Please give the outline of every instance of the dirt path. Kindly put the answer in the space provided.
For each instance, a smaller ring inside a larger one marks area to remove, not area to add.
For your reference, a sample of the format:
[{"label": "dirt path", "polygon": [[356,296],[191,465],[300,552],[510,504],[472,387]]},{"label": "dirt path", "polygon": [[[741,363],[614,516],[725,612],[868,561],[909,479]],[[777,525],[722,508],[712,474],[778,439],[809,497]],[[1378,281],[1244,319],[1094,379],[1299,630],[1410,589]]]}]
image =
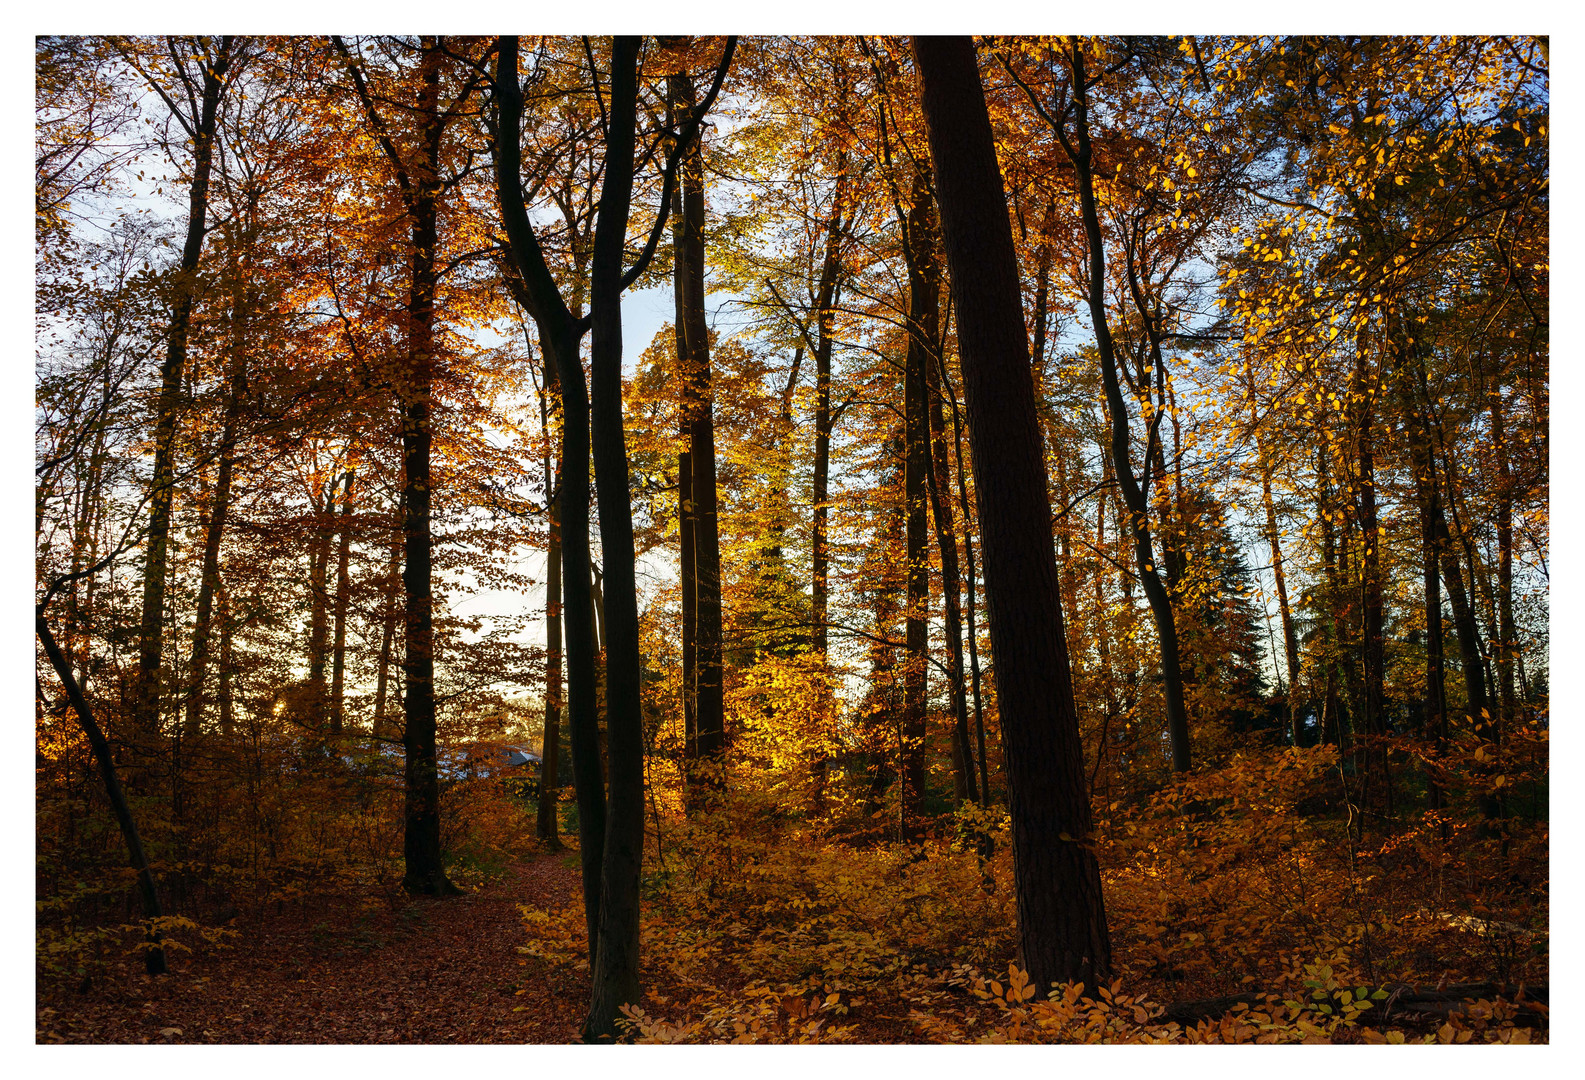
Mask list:
[{"label": "dirt path", "polygon": [[571,1041],[586,1004],[586,974],[525,967],[515,948],[525,939],[517,905],[563,906],[577,901],[578,880],[565,855],[544,855],[511,868],[502,880],[464,897],[448,900],[418,899],[393,912],[383,905],[373,912],[353,898],[322,897],[285,907],[281,914],[238,918],[231,948],[173,955],[172,975],[155,979],[130,969],[81,993],[39,991],[38,1042],[149,1043],[510,1043]]}]

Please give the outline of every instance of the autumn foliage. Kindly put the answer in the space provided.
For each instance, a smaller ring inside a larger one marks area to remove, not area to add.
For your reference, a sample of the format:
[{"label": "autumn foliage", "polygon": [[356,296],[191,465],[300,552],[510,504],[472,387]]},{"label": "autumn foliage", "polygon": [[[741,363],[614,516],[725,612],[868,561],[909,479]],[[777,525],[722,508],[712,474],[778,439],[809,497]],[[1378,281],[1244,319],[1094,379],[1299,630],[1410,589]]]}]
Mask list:
[{"label": "autumn foliage", "polygon": [[[532,983],[547,1031],[649,1043],[1502,1043],[1546,1041],[1549,973],[1549,51],[1544,37],[985,37],[919,53],[906,38],[99,37],[38,39],[36,55],[36,966],[41,1040],[86,1038],[73,1016],[126,1015],[118,1038],[197,1039],[121,1004],[137,988],[192,984],[276,940],[319,941],[335,909],[347,942],[414,942],[430,913],[480,900],[519,912],[505,935],[468,946],[482,997],[475,1038]],[[978,201],[943,162],[941,56],[955,49],[969,104],[982,103],[1004,203]],[[1041,986],[1031,896],[1093,923],[1093,949]],[[1026,448],[995,428],[986,342],[1022,331],[1025,361],[999,369],[1034,410]],[[1006,633],[1017,608],[1010,538],[1056,564],[1036,635]],[[1037,635],[1068,670],[1031,710],[1024,646]],[[1007,260],[980,263],[961,226],[988,217],[1012,239]],[[1101,883],[1085,904],[1047,884],[1031,852]],[[1004,510],[1014,474],[1034,493],[1032,527]],[[1066,771],[1020,790],[1043,746]]]}]

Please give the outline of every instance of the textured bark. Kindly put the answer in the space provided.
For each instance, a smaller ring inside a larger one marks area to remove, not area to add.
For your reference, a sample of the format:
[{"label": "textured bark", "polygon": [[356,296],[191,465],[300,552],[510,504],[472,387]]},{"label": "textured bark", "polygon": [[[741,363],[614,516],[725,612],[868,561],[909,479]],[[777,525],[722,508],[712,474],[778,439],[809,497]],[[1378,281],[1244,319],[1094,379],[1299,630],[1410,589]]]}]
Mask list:
[{"label": "textured bark", "polygon": [[386,715],[392,649],[397,617],[396,596],[402,546],[398,529],[386,572],[382,601],[382,638],[377,660],[376,688],[371,730],[377,738],[396,739]]},{"label": "textured bark", "polygon": [[1038,989],[1069,979],[1094,986],[1109,973],[1111,960],[1098,865],[1090,840],[1091,816],[1060,605],[1046,479],[1022,311],[1016,257],[986,104],[971,39],[920,37],[913,44],[936,179],[942,230],[957,316],[981,523],[1012,823],[1020,959]]},{"label": "textured bark", "polygon": [[206,65],[193,142],[193,173],[189,188],[189,213],[185,240],[175,279],[165,359],[162,365],[154,435],[155,459],[149,500],[150,512],[143,577],[143,595],[138,640],[138,666],[132,693],[133,726],[140,739],[155,734],[159,725],[164,614],[171,507],[175,480],[176,430],[182,395],[190,321],[195,299],[197,270],[204,242],[217,117],[236,38],[223,36],[213,62]]},{"label": "textured bark", "polygon": [[[714,757],[724,748],[722,627],[715,449],[709,344],[704,297],[705,248],[704,243],[705,198],[702,149],[697,135],[681,152],[681,214],[674,217],[674,283],[677,344],[682,393],[681,424],[688,448],[679,460],[684,631],[684,699],[691,757]],[[668,77],[669,102],[675,115],[684,115],[698,105],[692,81],[686,74]]]},{"label": "textured bark", "polygon": [[415,160],[407,201],[411,227],[411,278],[405,370],[395,379],[402,415],[404,531],[403,709],[404,723],[404,889],[432,895],[450,895],[459,892],[446,876],[441,862],[439,784],[436,750],[431,512],[431,403],[436,342],[434,336],[438,191],[441,137],[445,121],[439,110],[439,80],[443,41],[427,38],[421,59],[418,103],[420,152]]},{"label": "textured bark", "polygon": [[928,479],[931,511],[941,560],[944,615],[953,721],[954,781],[958,798],[980,802],[981,791],[975,775],[975,761],[968,722],[963,637],[961,590],[962,583],[957,546],[956,530],[950,494],[950,466],[947,453],[940,367],[939,336],[935,354],[927,360],[925,372],[931,444],[931,464]]}]

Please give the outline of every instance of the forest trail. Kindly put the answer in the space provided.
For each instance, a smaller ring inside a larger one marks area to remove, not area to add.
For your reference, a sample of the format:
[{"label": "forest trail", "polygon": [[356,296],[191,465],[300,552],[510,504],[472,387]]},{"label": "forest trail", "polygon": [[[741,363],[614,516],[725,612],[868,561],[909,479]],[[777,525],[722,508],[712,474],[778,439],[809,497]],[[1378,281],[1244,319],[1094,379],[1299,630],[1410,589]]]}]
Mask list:
[{"label": "forest trail", "polygon": [[57,992],[38,998],[37,1039],[41,1043],[565,1043],[573,1040],[587,1004],[586,974],[536,963],[527,977],[515,948],[525,940],[518,904],[562,907],[578,900],[576,853],[543,854],[509,867],[503,876],[466,896],[445,901],[422,897],[392,907],[371,898],[313,896],[238,918],[228,947],[173,954],[171,975],[152,979],[130,963],[98,981],[85,993]]}]

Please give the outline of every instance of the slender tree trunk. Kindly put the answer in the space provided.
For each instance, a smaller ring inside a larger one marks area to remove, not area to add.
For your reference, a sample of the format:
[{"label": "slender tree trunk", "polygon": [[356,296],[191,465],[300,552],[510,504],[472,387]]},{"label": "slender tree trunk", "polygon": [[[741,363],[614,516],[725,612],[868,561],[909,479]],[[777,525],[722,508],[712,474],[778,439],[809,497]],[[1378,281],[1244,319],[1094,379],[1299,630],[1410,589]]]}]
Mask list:
[{"label": "slender tree trunk", "polygon": [[246,385],[246,321],[244,293],[237,267],[233,271],[238,280],[234,287],[232,308],[231,371],[223,420],[217,470],[204,542],[201,577],[189,670],[184,725],[188,737],[196,736],[199,731],[203,700],[203,686],[208,667],[213,601],[219,573],[219,553],[229,509],[236,434]]},{"label": "slender tree trunk", "polygon": [[1511,475],[1502,390],[1500,385],[1492,390],[1490,408],[1491,426],[1498,476],[1496,533],[1498,549],[1497,585],[1498,637],[1493,649],[1498,659],[1498,687],[1500,732],[1510,729],[1515,720],[1515,658],[1519,650],[1513,603],[1513,529],[1514,482]]},{"label": "slender tree trunk", "polygon": [[155,461],[149,500],[150,514],[144,565],[138,667],[134,682],[132,709],[134,729],[140,742],[154,736],[159,726],[164,613],[171,509],[175,482],[176,430],[185,370],[189,326],[197,289],[197,272],[204,240],[217,117],[235,39],[229,35],[222,38],[214,62],[206,65],[193,148],[193,173],[189,188],[189,210],[186,238],[174,282],[175,287],[155,423]]},{"label": "slender tree trunk", "polygon": [[[1445,688],[1445,646],[1442,622],[1441,580],[1438,567],[1441,542],[1436,526],[1441,514],[1440,495],[1430,448],[1428,420],[1415,392],[1408,353],[1402,353],[1398,378],[1420,524],[1423,595],[1423,615],[1425,623],[1425,670],[1426,684],[1422,735],[1429,735],[1434,744],[1433,755],[1439,762],[1444,752],[1448,733]],[[1441,809],[1442,799],[1437,766],[1431,766],[1427,775],[1428,794],[1431,807]]]},{"label": "slender tree trunk", "polygon": [[940,338],[938,327],[932,346],[932,355],[926,358],[925,373],[931,448],[931,467],[927,477],[931,510],[941,562],[945,628],[953,719],[954,775],[955,792],[959,800],[980,801],[980,792],[975,775],[975,762],[968,723],[961,600],[961,580],[954,518],[950,496],[950,466],[947,454],[942,386]]},{"label": "slender tree trunk", "polygon": [[812,582],[813,649],[824,663],[828,653],[829,553],[828,545],[830,442],[832,422],[830,394],[834,309],[841,271],[841,239],[847,182],[847,156],[843,153],[838,156],[832,207],[826,226],[826,248],[815,301],[817,334],[814,355],[816,370],[816,392],[813,479]]},{"label": "slender tree trunk", "polygon": [[527,216],[520,180],[523,101],[518,84],[517,37],[500,38],[495,94],[499,110],[499,132],[495,148],[496,186],[513,261],[523,284],[522,300],[537,324],[547,365],[554,368],[563,424],[559,493],[561,516],[563,610],[567,672],[567,716],[578,813],[581,875],[591,971],[595,970],[600,946],[600,920],[607,809],[600,754],[593,600],[590,576],[589,519],[590,405],[579,348],[582,332],[551,275]]},{"label": "slender tree trunk", "polygon": [[346,626],[350,597],[350,548],[353,518],[353,490],[355,469],[350,467],[344,473],[343,488],[343,500],[339,523],[336,566],[336,588],[332,620],[331,680],[329,718],[330,731],[333,738],[339,739],[343,730],[345,717],[344,702],[346,647]]},{"label": "slender tree trunk", "polygon": [[964,436],[960,411],[950,375],[943,360],[941,364],[942,386],[951,405],[953,424],[953,449],[956,472],[958,507],[964,522],[964,563],[966,574],[966,634],[968,646],[970,679],[979,774],[979,796],[982,803],[990,803],[990,793],[981,681],[982,676],[978,652],[977,601],[977,580],[974,541],[973,515],[968,497],[963,449]]},{"label": "slender tree trunk", "polygon": [[620,304],[623,252],[631,198],[636,129],[638,37],[619,36],[613,39],[605,168],[591,267],[591,436],[607,597],[605,614],[608,757],[609,788],[602,872],[598,946],[592,971],[592,1000],[584,1028],[584,1039],[614,1039],[621,1006],[639,1001],[639,889],[643,842],[643,742],[640,685],[641,666],[631,510],[621,395],[622,322]]},{"label": "slender tree trunk", "polygon": [[[135,873],[145,918],[157,921],[163,914],[147,859],[129,806],[116,774],[112,751],[85,698],[67,660],[56,643],[41,611],[36,614],[36,632],[47,657],[64,687],[92,749],[114,814],[128,849],[130,864]],[[149,975],[164,975],[168,969],[158,930],[151,927],[145,955],[145,968]]]},{"label": "slender tree trunk", "polygon": [[1038,991],[1067,979],[1095,986],[1110,972],[1111,956],[1097,861],[1090,845],[1091,817],[1061,611],[1043,455],[1030,371],[1016,260],[1002,182],[972,39],[964,37],[917,37],[913,44],[936,179],[944,243],[956,307],[982,527],[1012,823],[1020,957]]},{"label": "slender tree trunk", "polygon": [[312,499],[312,522],[309,581],[310,607],[308,654],[311,703],[310,719],[317,733],[322,731],[326,715],[327,689],[325,671],[328,654],[329,610],[328,570],[334,530],[332,515],[335,483],[332,479],[321,486],[316,483]]},{"label": "slender tree trunk", "polygon": [[386,712],[391,656],[397,618],[396,593],[403,544],[398,531],[385,576],[382,600],[382,636],[377,662],[376,689],[371,729],[373,735],[380,738],[392,738],[391,727],[386,716]]},{"label": "slender tree trunk", "polygon": [[[1445,518],[1439,513],[1433,523],[1436,529],[1443,578],[1446,584],[1458,642],[1466,701],[1465,705],[1466,717],[1476,738],[1487,745],[1495,742],[1496,726],[1492,721],[1488,687],[1472,590],[1467,589],[1456,543],[1449,532]],[[1497,818],[1499,811],[1497,799],[1487,792],[1476,796],[1483,815],[1487,819]],[[1454,496],[1450,462],[1444,459],[1441,471],[1446,483],[1449,504]],[[1494,756],[1488,745],[1487,757]]]},{"label": "slender tree trunk", "polygon": [[[560,721],[562,706],[562,627],[561,623],[562,585],[562,557],[560,515],[560,492],[548,501],[548,522],[546,609],[546,690],[536,828],[538,837],[553,846],[560,846],[557,806],[559,770]],[[545,461],[547,491],[552,487],[548,448]]]},{"label": "slender tree trunk", "polygon": [[1271,471],[1262,454],[1262,493],[1266,519],[1267,538],[1270,549],[1280,613],[1288,677],[1288,708],[1292,742],[1296,748],[1301,744],[1300,679],[1300,661],[1299,646],[1288,595],[1280,538],[1271,490]]},{"label": "slender tree trunk", "polygon": [[904,222],[907,234],[909,289],[909,325],[904,380],[904,469],[906,577],[905,641],[900,738],[903,746],[900,774],[903,784],[901,813],[905,824],[917,823],[922,814],[926,772],[924,748],[926,719],[929,581],[927,504],[931,457],[926,374],[937,332],[938,281],[928,176],[916,169],[910,209]]},{"label": "slender tree trunk", "polygon": [[1119,384],[1117,363],[1106,314],[1104,250],[1095,198],[1088,127],[1084,69],[1080,53],[1073,53],[1075,141],[1071,146],[1062,135],[1064,145],[1077,177],[1088,251],[1087,298],[1101,364],[1103,388],[1111,429],[1110,453],[1124,501],[1130,515],[1136,562],[1140,581],[1154,616],[1159,642],[1168,726],[1174,770],[1183,773],[1191,767],[1191,756],[1177,628],[1170,596],[1158,573],[1150,533],[1147,496],[1134,474],[1129,451],[1129,417]]},{"label": "slender tree trunk", "polygon": [[232,690],[232,683],[235,667],[232,645],[232,631],[233,615],[228,594],[223,579],[217,579],[216,590],[218,600],[220,633],[219,654],[219,675],[217,691],[217,703],[221,734],[227,741],[234,735],[234,702]]},{"label": "slender tree trunk", "polygon": [[1380,550],[1381,530],[1378,519],[1374,467],[1373,405],[1377,391],[1369,373],[1363,332],[1355,345],[1355,368],[1350,395],[1357,404],[1353,417],[1355,429],[1355,500],[1361,547],[1362,706],[1365,732],[1365,767],[1361,804],[1391,816],[1393,809],[1393,794],[1386,742],[1389,730],[1385,713],[1384,584]]}]

